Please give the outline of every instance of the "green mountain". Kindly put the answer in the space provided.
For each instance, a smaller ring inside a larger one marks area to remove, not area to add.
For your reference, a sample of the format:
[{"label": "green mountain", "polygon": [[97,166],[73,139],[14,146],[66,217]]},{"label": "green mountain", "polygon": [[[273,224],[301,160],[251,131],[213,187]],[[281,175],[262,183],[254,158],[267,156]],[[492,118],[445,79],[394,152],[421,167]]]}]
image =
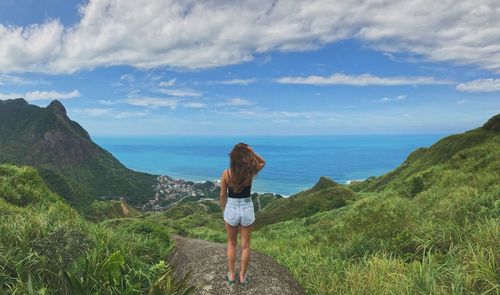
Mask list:
[{"label": "green mountain", "polygon": [[184,294],[188,287],[184,281],[174,281],[171,267],[165,263],[173,245],[170,235],[166,229],[150,222],[138,220],[111,227],[86,221],[60,197],[51,191],[39,176],[36,170],[30,167],[18,167],[11,165],[0,165],[0,294],[149,294]]},{"label": "green mountain", "polygon": [[303,218],[295,218],[263,227],[255,232],[252,243],[254,247],[272,256],[289,268],[309,294],[498,294],[500,290],[500,177],[500,115],[496,115],[481,127],[467,132],[443,138],[430,147],[418,149],[409,155],[401,165],[389,173],[348,186],[356,192],[355,201],[340,208],[322,212]]},{"label": "green mountain", "polygon": [[439,184],[439,180],[443,178],[443,169],[447,171],[457,171],[468,173],[473,177],[475,172],[494,171],[500,172],[498,165],[498,144],[500,128],[500,115],[496,115],[489,120],[481,127],[459,134],[451,135],[440,140],[428,148],[420,148],[412,152],[400,166],[386,174],[379,177],[373,177],[363,182],[358,182],[350,186],[353,190],[367,192],[378,192],[388,190],[395,190],[402,195],[413,197],[419,193],[435,185]]},{"label": "green mountain", "polygon": [[273,201],[261,211],[257,213],[255,227],[259,228],[265,225],[279,222],[295,218],[310,216],[322,211],[332,210],[346,205],[355,198],[354,192],[347,187],[338,184],[332,180],[326,177],[321,177],[319,181],[310,189],[291,196],[288,198],[280,198]]},{"label": "green mountain", "polygon": [[116,197],[123,196],[130,204],[139,204],[152,197],[155,180],[155,176],[130,170],[122,164],[111,154],[94,143],[87,132],[76,122],[69,119],[63,105],[55,99],[45,108],[29,104],[22,98],[10,100],[0,101],[0,162],[32,166],[36,168],[46,183],[53,191],[62,196],[72,205],[81,208],[85,207],[93,200],[103,197]]}]

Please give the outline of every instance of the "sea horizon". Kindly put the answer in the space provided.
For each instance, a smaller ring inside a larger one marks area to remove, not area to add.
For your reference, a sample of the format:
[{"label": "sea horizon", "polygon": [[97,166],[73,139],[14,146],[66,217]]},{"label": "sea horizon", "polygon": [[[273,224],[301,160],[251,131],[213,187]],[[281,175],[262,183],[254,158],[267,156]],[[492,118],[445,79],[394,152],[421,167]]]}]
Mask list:
[{"label": "sea horizon", "polygon": [[402,163],[411,152],[420,147],[428,147],[449,134],[439,133],[423,133],[421,134],[372,134],[360,135],[356,134],[334,135],[283,135],[279,136],[263,135],[247,135],[243,136],[225,135],[118,135],[106,136],[98,135],[92,137],[97,143],[110,152],[126,166],[134,170],[159,175],[167,175],[176,179],[196,182],[219,181],[221,172],[229,166],[228,154],[233,145],[239,142],[245,142],[254,147],[255,151],[265,158],[267,162],[266,166],[253,182],[252,193],[272,193],[289,196],[312,187],[322,175],[342,184],[355,180],[363,180],[371,176],[379,176],[390,171]]}]

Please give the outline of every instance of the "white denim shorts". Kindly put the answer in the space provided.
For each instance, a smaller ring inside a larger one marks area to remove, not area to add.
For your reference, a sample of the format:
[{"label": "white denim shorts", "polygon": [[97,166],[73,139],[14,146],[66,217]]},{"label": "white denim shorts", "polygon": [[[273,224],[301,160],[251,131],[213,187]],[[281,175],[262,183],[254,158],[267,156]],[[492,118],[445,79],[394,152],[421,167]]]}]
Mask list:
[{"label": "white denim shorts", "polygon": [[228,200],[225,207],[224,212],[224,219],[229,225],[234,226],[242,225],[243,226],[248,226],[252,224],[255,220],[255,215],[253,202],[251,197],[243,198],[232,198],[228,197]]}]

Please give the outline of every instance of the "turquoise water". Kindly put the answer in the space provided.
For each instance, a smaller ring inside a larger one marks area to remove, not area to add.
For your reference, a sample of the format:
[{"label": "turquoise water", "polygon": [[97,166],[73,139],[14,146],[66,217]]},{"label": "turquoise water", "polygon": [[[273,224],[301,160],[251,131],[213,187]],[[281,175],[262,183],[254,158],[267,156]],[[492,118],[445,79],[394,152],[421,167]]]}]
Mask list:
[{"label": "turquoise water", "polygon": [[285,195],[290,195],[311,187],[317,182],[320,176],[327,176],[341,183],[356,179],[362,179],[383,174],[393,169],[403,162],[409,153],[419,147],[428,147],[444,136],[443,134],[417,135],[348,135],[326,136],[182,136],[128,137],[93,137],[96,142],[110,152],[128,167],[135,170],[195,181],[214,180],[219,178],[222,172],[229,164],[228,153],[237,142],[245,142],[253,146],[255,151],[267,160],[266,166],[254,181],[252,192],[273,192]]}]

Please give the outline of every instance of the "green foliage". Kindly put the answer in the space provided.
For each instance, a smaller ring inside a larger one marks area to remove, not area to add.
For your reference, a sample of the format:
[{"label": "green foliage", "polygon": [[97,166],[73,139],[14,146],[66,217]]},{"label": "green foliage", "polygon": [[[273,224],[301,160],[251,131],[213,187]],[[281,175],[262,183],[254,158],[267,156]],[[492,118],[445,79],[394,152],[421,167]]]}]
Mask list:
[{"label": "green foliage", "polygon": [[415,197],[416,195],[424,190],[424,183],[421,176],[416,176],[412,178],[411,177],[410,185],[408,193],[410,197]]},{"label": "green foliage", "polygon": [[195,238],[202,238],[220,242],[224,242],[226,240],[223,217],[222,211],[218,201],[212,200],[208,200],[200,202],[190,201],[177,203],[165,212],[150,215],[145,218],[159,224],[173,232],[185,236],[189,236]]},{"label": "green foliage", "polygon": [[[137,210],[123,202],[116,200],[99,201],[95,200],[90,205],[86,207],[81,210],[86,219],[92,221],[97,222],[102,221],[107,219],[111,219],[127,217],[131,218],[140,216],[142,214]],[[125,213],[124,210],[128,210]]]},{"label": "green foliage", "polygon": [[50,192],[44,185],[42,180],[38,176],[36,170],[26,167],[19,168],[8,165],[0,165],[0,181],[2,184],[0,187],[0,196],[7,202],[13,205],[25,207],[23,206],[39,202],[46,198],[53,201],[59,199],[59,198]]},{"label": "green foliage", "polygon": [[[403,164],[387,174],[347,186],[339,185],[324,177],[312,188],[286,199],[259,197],[261,204],[257,218],[257,229],[253,234],[252,247],[273,257],[297,278],[308,294],[500,294],[500,138],[495,117],[482,128],[444,138],[429,148],[419,149],[410,154]],[[172,278],[171,270],[163,261],[172,246],[168,235],[173,232],[189,236],[224,242],[225,236],[222,212],[217,199],[202,201],[188,198],[162,213],[146,214],[131,218],[107,220],[100,224],[89,224],[47,189],[31,169],[0,165],[0,233],[0,283],[8,293],[29,294],[61,293],[82,294],[89,292],[95,294],[182,294],[190,291],[185,280],[177,281]],[[111,203],[95,203],[94,212],[110,212]]]},{"label": "green foliage", "polygon": [[[86,208],[92,201],[101,196],[110,197],[126,197],[127,201],[133,204],[142,203],[153,195],[153,186],[156,176],[131,170],[123,165],[110,153],[101,148],[94,143],[87,132],[77,123],[68,118],[63,105],[57,101],[53,101],[48,107],[44,108],[29,104],[23,99],[10,100],[0,101],[0,163],[9,163],[19,165],[29,165],[38,169],[42,178],[50,189],[67,200],[71,205],[80,210]],[[8,194],[15,198],[25,201],[24,197]]]},{"label": "green foliage", "polygon": [[169,267],[164,263],[173,245],[167,230],[157,224],[146,221],[131,221],[118,224],[95,224],[86,221],[60,198],[49,190],[33,168],[7,165],[0,165],[0,253],[0,288],[2,294],[144,294],[156,289],[157,294],[186,294],[191,290],[186,280],[174,280]]},{"label": "green foliage", "polygon": [[62,227],[55,228],[50,232],[43,236],[37,237],[30,241],[30,247],[41,256],[46,257],[46,262],[49,268],[54,269],[59,269],[59,271],[69,268],[74,261],[78,257],[87,250],[90,244],[90,239],[87,233],[79,229],[72,226],[60,226]]},{"label": "green foliage", "polygon": [[283,198],[275,200],[258,213],[256,218],[255,227],[259,228],[265,225],[296,218],[310,216],[318,212],[330,210],[344,206],[355,198],[354,192],[347,187],[339,185],[326,177],[322,177],[318,183],[311,189],[292,196],[288,198]]},{"label": "green foliage", "polygon": [[498,114],[488,120],[482,127],[485,130],[487,130],[495,132],[500,132],[500,114]]},{"label": "green foliage", "polygon": [[172,278],[172,272],[171,268],[168,268],[167,272],[155,282],[150,290],[149,289],[148,295],[159,295],[163,294],[176,295],[185,295],[189,294],[194,290],[194,286],[186,288],[189,278],[191,274],[190,271],[180,282],[175,282]]},{"label": "green foliage", "polygon": [[[495,128],[500,117],[496,116],[485,127],[444,138],[429,148],[421,148],[411,153],[403,164],[387,174],[344,187],[323,179],[313,188],[286,199],[274,199],[257,216],[257,222],[262,224],[252,235],[252,247],[273,257],[281,264],[287,267],[309,294],[500,294],[500,160],[500,135]],[[224,232],[217,234],[223,227],[219,222],[204,223],[202,229],[195,229],[196,222],[207,218],[206,212],[185,209],[177,218],[184,221],[177,230],[192,236],[224,242]],[[221,220],[223,216],[211,216],[212,220]]]}]

